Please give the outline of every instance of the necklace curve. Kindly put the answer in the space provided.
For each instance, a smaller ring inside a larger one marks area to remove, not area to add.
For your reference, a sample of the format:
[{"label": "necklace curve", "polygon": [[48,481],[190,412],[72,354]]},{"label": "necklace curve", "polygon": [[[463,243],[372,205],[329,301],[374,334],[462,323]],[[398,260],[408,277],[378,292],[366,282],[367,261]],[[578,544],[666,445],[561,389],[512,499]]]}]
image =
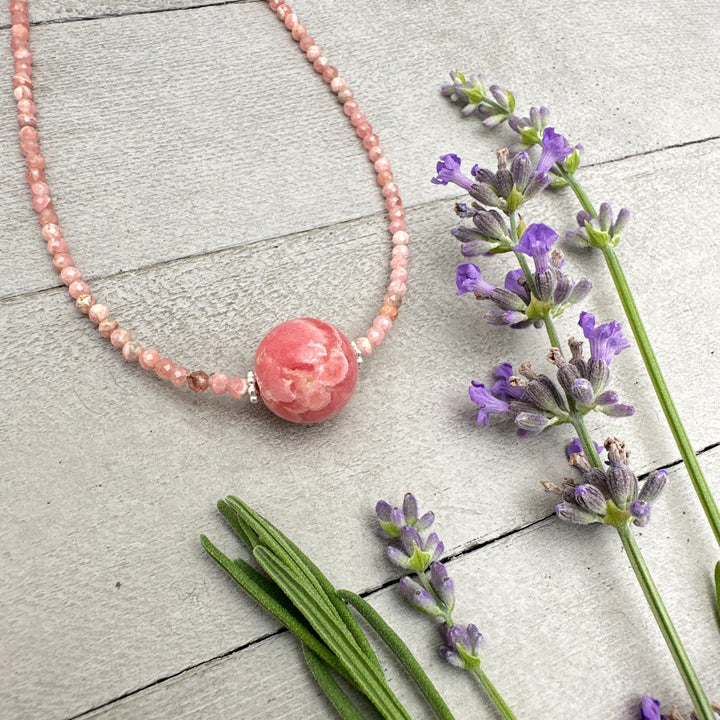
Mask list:
[{"label": "necklace curve", "polygon": [[396,318],[406,292],[409,235],[405,223],[405,213],[388,159],[373,129],[338,70],[329,62],[290,6],[278,0],[267,0],[267,4],[291,34],[310,63],[336,96],[373,164],[384,201],[392,244],[390,281],[380,309],[367,333],[352,342],[339,330],[328,323],[314,318],[290,319],[272,328],[260,343],[255,354],[254,367],[246,376],[230,376],[219,372],[191,371],[152,348],[143,346],[111,316],[110,309],[95,298],[68,251],[68,245],[60,230],[45,172],[45,159],[41,153],[37,123],[37,107],[34,101],[32,74],[33,58],[29,42],[29,20],[26,0],[10,0],[11,28],[11,46],[14,56],[14,75],[12,79],[17,105],[20,147],[27,168],[25,176],[53,264],[79,311],[96,324],[98,330],[125,358],[177,386],[185,386],[198,393],[208,390],[257,403],[259,396],[272,412],[290,422],[315,423],[333,416],[345,406],[354,391],[358,375],[358,364],[382,343]]}]

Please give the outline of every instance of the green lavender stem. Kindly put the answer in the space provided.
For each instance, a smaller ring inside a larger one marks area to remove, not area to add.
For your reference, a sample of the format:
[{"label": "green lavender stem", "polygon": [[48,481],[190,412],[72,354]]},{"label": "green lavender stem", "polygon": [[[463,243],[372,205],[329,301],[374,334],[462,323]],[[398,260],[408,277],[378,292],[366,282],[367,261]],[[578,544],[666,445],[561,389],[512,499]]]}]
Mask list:
[{"label": "green lavender stem", "polygon": [[698,717],[702,720],[716,720],[715,714],[710,703],[705,694],[698,678],[665,607],[638,546],[628,526],[616,528],[636,576],[678,669],[689,694]]},{"label": "green lavender stem", "polygon": [[[602,249],[603,255],[637,343],[647,371],[692,483],[717,541],[720,546],[720,511],[708,485],[671,396],[655,355],[621,264],[613,247],[607,246]],[[561,174],[568,183],[585,211],[596,219],[598,214],[574,174],[561,170]]]},{"label": "green lavender stem", "polygon": [[517,720],[516,717],[485,673],[480,665],[479,665],[471,671],[478,677],[485,690],[500,712],[505,720]]}]

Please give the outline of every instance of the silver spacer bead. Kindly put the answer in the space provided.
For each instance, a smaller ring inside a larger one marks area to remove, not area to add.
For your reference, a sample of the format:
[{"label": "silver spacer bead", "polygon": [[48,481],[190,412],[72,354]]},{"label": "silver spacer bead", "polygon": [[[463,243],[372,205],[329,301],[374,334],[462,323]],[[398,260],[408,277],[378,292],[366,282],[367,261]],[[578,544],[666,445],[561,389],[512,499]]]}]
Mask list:
[{"label": "silver spacer bead", "polygon": [[253,371],[249,371],[247,375],[248,389],[248,396],[251,404],[257,404],[259,400],[256,390],[255,376]]},{"label": "silver spacer bead", "polygon": [[355,352],[357,357],[357,360],[358,364],[362,364],[363,360],[363,358],[362,354],[355,341],[351,341],[351,345]]}]

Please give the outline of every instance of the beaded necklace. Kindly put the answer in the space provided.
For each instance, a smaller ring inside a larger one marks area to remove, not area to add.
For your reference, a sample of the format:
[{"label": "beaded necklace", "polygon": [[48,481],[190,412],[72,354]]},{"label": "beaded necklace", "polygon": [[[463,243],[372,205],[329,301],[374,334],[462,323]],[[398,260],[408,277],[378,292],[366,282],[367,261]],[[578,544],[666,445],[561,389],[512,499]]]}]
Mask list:
[{"label": "beaded necklace", "polygon": [[344,80],[330,63],[287,3],[268,0],[269,7],[290,32],[310,63],[336,96],[373,164],[384,201],[393,245],[390,281],[378,315],[365,335],[352,342],[338,329],[321,320],[310,318],[292,319],[275,326],[263,339],[256,352],[253,370],[243,377],[188,369],[151,348],[144,347],[112,317],[109,308],[98,301],[68,252],[68,245],[61,232],[46,178],[45,161],[40,150],[32,77],[33,56],[29,44],[29,20],[26,0],[10,0],[11,46],[15,58],[13,84],[17,104],[20,146],[27,168],[25,176],[53,264],[78,309],[97,325],[98,330],[129,361],[137,361],[141,367],[178,386],[186,386],[196,393],[208,390],[257,403],[259,396],[272,412],[292,422],[313,423],[327,419],[343,408],[353,394],[358,374],[358,364],[383,342],[397,315],[406,291],[408,247],[404,210],[390,165],[377,136]]}]

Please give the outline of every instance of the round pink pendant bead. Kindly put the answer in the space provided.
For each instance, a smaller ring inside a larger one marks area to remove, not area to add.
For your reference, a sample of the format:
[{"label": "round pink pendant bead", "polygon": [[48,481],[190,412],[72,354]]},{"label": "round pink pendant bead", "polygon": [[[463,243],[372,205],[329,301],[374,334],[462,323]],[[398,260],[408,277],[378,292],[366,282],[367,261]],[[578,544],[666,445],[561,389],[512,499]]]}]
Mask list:
[{"label": "round pink pendant bead", "polygon": [[273,328],[260,343],[255,356],[255,376],[260,396],[270,410],[286,420],[299,423],[313,423],[325,420],[339,412],[348,402],[355,388],[358,372],[357,355],[348,338],[333,326],[318,319],[301,318],[287,321]]}]

